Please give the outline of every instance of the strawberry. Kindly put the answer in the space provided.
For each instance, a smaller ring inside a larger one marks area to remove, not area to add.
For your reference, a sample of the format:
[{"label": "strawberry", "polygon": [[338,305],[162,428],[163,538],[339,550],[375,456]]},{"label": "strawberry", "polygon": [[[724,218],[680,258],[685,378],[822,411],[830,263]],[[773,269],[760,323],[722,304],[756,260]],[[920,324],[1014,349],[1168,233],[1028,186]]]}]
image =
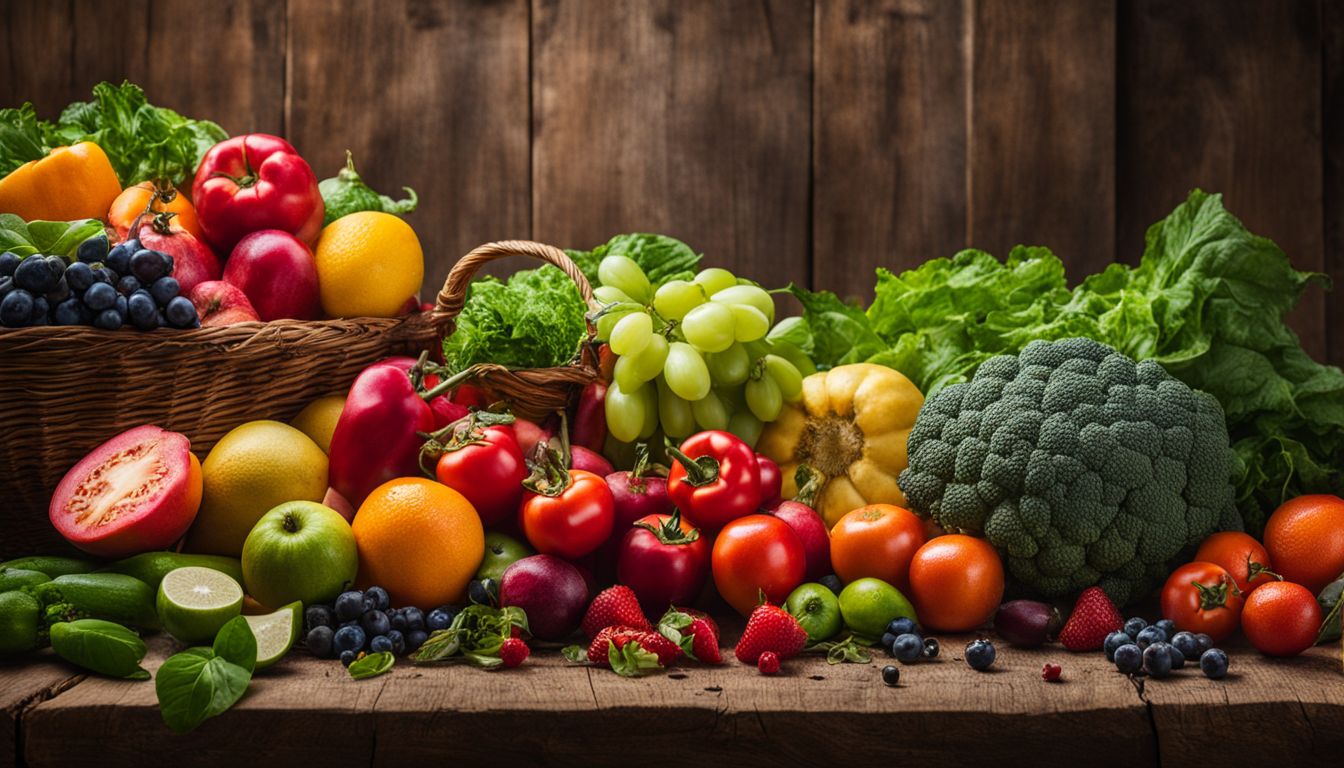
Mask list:
[{"label": "strawberry", "polygon": [[808,638],[807,633],[793,616],[780,607],[764,603],[753,610],[742,636],[735,649],[736,658],[743,663],[756,664],[761,654],[768,651],[773,652],[782,660],[794,656],[802,650]]},{"label": "strawberry", "polygon": [[616,585],[604,590],[595,597],[584,615],[581,626],[586,636],[594,639],[602,629],[612,626],[621,626],[644,630],[652,630],[651,626],[641,609],[636,595],[628,586]]},{"label": "strawberry", "polygon": [[622,676],[632,677],[667,667],[682,654],[680,646],[657,632],[651,630],[622,626],[611,626],[600,631],[590,644],[587,654],[588,661],[594,665],[609,667]]},{"label": "strawberry", "polygon": [[1123,618],[1106,594],[1098,587],[1090,587],[1082,592],[1076,602],[1072,612],[1058,637],[1061,644],[1070,651],[1093,651],[1101,649],[1107,635],[1122,628]]},{"label": "strawberry", "polygon": [[499,650],[499,655],[505,668],[514,668],[522,664],[530,654],[530,648],[521,638],[511,637],[503,642]]},{"label": "strawberry", "polygon": [[659,620],[658,631],[670,640],[678,644],[687,657],[709,664],[718,664],[723,662],[719,646],[719,629],[717,623],[707,615],[694,609],[673,607]]}]

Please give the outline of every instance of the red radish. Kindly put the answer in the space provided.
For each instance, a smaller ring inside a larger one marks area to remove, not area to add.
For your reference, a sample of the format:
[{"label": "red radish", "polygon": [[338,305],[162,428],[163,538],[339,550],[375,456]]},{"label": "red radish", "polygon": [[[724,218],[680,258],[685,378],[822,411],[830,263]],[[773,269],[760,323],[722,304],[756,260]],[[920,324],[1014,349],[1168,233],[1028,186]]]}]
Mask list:
[{"label": "red radish", "polygon": [[782,499],[782,473],[777,463],[762,454],[756,453],[759,471],[761,496],[763,508],[769,509],[777,505]]},{"label": "red radish", "polygon": [[159,213],[152,220],[141,223],[138,230],[138,239],[145,248],[159,251],[172,256],[174,263],[172,275],[178,282],[180,295],[186,296],[200,283],[219,280],[221,276],[221,268],[217,257],[206,244],[181,227],[171,223],[172,213]]},{"label": "red radish", "polygon": [[610,461],[600,454],[579,445],[570,445],[571,459],[570,465],[572,469],[578,469],[588,471],[598,475],[604,477],[614,472],[614,468]]},{"label": "red radish", "polygon": [[605,382],[599,380],[590,383],[584,387],[577,404],[570,439],[572,445],[580,446],[595,452],[601,452],[604,446],[607,434],[604,403],[607,386]]},{"label": "red radish", "polygon": [[636,462],[633,470],[608,473],[605,478],[615,503],[614,510],[613,539],[619,542],[636,522],[651,515],[670,515],[674,507],[668,494],[666,478],[651,474],[648,451],[642,444],[636,448]]},{"label": "red radish", "polygon": [[[794,500],[776,502],[772,505],[766,504],[767,511],[790,526],[804,546],[806,579],[815,580],[831,573],[830,532],[824,520],[812,505],[821,485],[820,475],[805,467],[801,467],[796,477],[799,485],[799,490]],[[772,461],[758,454],[758,465],[764,470],[766,461],[775,471],[775,492],[777,496],[781,479],[778,466]],[[762,490],[768,492],[765,485],[766,472],[762,471]]]},{"label": "red radish", "polygon": [[258,322],[260,318],[242,290],[222,280],[209,280],[198,284],[188,292],[183,292],[196,308],[202,327],[212,327],[225,326],[243,322]]},{"label": "red radish", "polygon": [[201,464],[191,452],[187,436],[148,425],[128,430],[97,447],[65,474],[50,500],[49,517],[55,528],[73,545],[95,556],[117,558],[170,547],[189,529],[198,511],[202,493]]}]

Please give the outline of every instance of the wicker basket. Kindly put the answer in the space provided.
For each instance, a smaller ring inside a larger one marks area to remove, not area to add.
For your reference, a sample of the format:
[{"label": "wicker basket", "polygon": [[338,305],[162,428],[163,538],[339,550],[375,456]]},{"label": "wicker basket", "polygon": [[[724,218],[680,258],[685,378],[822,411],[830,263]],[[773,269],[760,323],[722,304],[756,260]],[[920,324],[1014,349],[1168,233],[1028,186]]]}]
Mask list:
[{"label": "wicker basket", "polygon": [[[555,264],[576,281],[585,299],[591,302],[591,291],[581,272],[559,249],[532,242],[512,241],[484,245],[463,257],[452,269],[433,311],[399,319],[361,318],[314,321],[288,320],[189,330],[161,329],[152,333],[109,332],[83,327],[42,327],[0,330],[0,519],[0,558],[67,549],[46,516],[50,495],[66,471],[93,448],[122,431],[143,423],[187,434],[197,455],[203,457],[220,437],[243,422],[259,419],[289,420],[315,397],[345,393],[360,371],[381,357],[433,348],[452,329],[472,275],[486,262],[509,255],[530,256]],[[597,375],[592,353],[585,350],[581,360],[566,368],[514,371],[491,365],[480,366],[471,373],[484,387],[517,404],[520,413],[535,418],[566,405],[576,390]]]}]

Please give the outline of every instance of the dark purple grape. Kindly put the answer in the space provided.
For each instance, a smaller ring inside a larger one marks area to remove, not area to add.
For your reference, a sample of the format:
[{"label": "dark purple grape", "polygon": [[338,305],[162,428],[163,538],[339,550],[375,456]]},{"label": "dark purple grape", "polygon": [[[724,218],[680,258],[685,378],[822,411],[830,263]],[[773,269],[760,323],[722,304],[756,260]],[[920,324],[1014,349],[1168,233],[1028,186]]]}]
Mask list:
[{"label": "dark purple grape", "polygon": [[127,297],[118,294],[115,301],[114,308],[122,318],[123,322],[125,321],[127,314]]},{"label": "dark purple grape", "polygon": [[47,300],[53,305],[65,300],[71,296],[71,290],[64,275],[58,280],[56,288],[46,294]]},{"label": "dark purple grape", "polygon": [[98,313],[94,319],[93,325],[99,329],[114,331],[120,329],[123,322],[121,316],[113,309],[107,309]]},{"label": "dark purple grape", "polygon": [[187,328],[194,327],[198,322],[197,312],[193,304],[184,297],[179,296],[170,300],[165,308],[165,315],[170,326],[177,328]]},{"label": "dark purple grape", "polygon": [[46,261],[41,257],[36,255],[25,259],[19,264],[13,276],[16,286],[32,294],[44,294],[54,288],[59,276],[54,276]]},{"label": "dark purple grape", "polygon": [[82,293],[97,280],[89,264],[77,261],[66,270],[65,278],[71,290],[77,293]]},{"label": "dark purple grape", "polygon": [[81,306],[81,302],[76,298],[70,298],[56,305],[52,312],[52,320],[54,325],[63,325],[68,326],[81,324],[82,318],[80,310]]},{"label": "dark purple grape", "polygon": [[96,282],[106,283],[110,286],[115,286],[119,279],[120,275],[105,265],[96,265],[91,268]]},{"label": "dark purple grape", "polygon": [[155,302],[148,292],[141,290],[134,293],[127,299],[128,315],[131,324],[138,329],[143,331],[155,329],[159,325]]},{"label": "dark purple grape", "polygon": [[130,263],[130,271],[142,284],[149,285],[167,274],[169,268],[165,258],[165,254],[155,251],[142,248],[131,256]]},{"label": "dark purple grape", "polygon": [[21,260],[17,255],[8,251],[0,253],[0,276],[8,277],[13,275]]},{"label": "dark purple grape", "polygon": [[166,307],[171,300],[179,295],[180,291],[180,286],[177,280],[170,276],[165,276],[153,283],[149,290],[150,294],[158,305]]},{"label": "dark purple grape", "polygon": [[22,327],[30,325],[33,309],[34,300],[31,293],[23,289],[17,289],[12,291],[0,301],[0,325],[13,328]]},{"label": "dark purple grape", "polygon": [[125,275],[117,282],[116,287],[117,292],[123,296],[129,296],[142,288],[140,281],[132,275]]},{"label": "dark purple grape", "polygon": [[50,303],[43,297],[35,297],[33,301],[32,311],[30,319],[30,324],[36,326],[49,325],[49,317]]},{"label": "dark purple grape", "polygon": [[109,255],[109,243],[107,235],[103,234],[88,239],[81,243],[76,252],[76,257],[79,262],[90,263],[105,261]]},{"label": "dark purple grape", "polygon": [[95,313],[111,309],[115,305],[118,295],[115,289],[107,283],[99,282],[89,287],[83,297],[84,303]]},{"label": "dark purple grape", "polygon": [[128,274],[130,270],[129,265],[131,254],[138,250],[138,245],[133,249],[128,247],[127,243],[122,243],[112,248],[108,253],[104,263],[119,274]]}]

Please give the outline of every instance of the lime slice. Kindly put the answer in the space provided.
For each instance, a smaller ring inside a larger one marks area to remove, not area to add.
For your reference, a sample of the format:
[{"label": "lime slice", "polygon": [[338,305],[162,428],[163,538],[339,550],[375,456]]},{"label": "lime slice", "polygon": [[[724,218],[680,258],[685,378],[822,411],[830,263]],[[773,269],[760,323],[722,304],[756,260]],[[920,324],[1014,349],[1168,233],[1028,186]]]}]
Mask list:
[{"label": "lime slice", "polygon": [[221,627],[230,619],[240,615],[244,594],[238,582],[226,574],[210,568],[192,566],[175,569],[166,574],[160,584],[157,599],[157,610],[165,630],[178,640],[190,644],[211,642]]},{"label": "lime slice", "polygon": [[295,601],[270,614],[244,616],[256,638],[257,648],[256,668],[260,669],[269,666],[284,657],[298,638],[300,628],[303,605],[300,601]]}]

